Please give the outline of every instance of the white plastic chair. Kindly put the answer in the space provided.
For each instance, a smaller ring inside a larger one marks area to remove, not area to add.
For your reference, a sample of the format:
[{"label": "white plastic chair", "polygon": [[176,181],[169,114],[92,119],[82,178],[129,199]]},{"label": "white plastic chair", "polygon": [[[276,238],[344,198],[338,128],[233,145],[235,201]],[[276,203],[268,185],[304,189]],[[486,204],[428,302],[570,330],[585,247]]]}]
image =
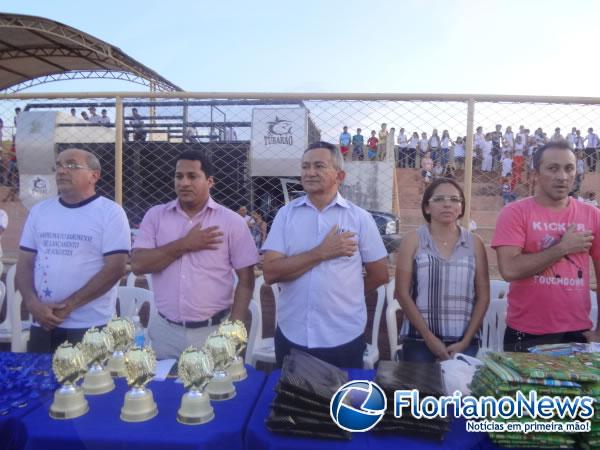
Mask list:
[{"label": "white plastic chair", "polygon": [[365,369],[373,369],[376,363],[379,359],[378,341],[381,319],[386,296],[386,290],[385,286],[380,286],[377,290],[377,301],[374,315],[372,333],[371,338],[371,342],[367,344],[363,357],[363,365]]},{"label": "white plastic chair", "polygon": [[402,345],[398,341],[399,332],[398,331],[396,313],[402,309],[394,295],[395,287],[395,280],[393,277],[386,287],[386,322],[390,352],[390,360],[396,360],[398,351],[402,349]]},{"label": "white plastic chair", "polygon": [[[252,319],[245,359],[246,363],[255,367],[258,361],[274,364],[276,361],[275,354],[274,337],[262,338],[262,327],[263,323],[260,292],[265,280],[262,275],[255,280],[255,285],[253,297],[249,307],[251,313]],[[275,300],[275,304],[277,304],[279,293],[279,288],[275,284],[271,286]]]},{"label": "white plastic chair", "polygon": [[[129,287],[136,287],[135,285],[137,278],[137,276],[132,272],[130,272],[127,278],[126,282],[126,286]],[[148,286],[148,290],[154,292],[153,287],[152,277],[151,274],[144,274]]]},{"label": "white plastic chair", "polygon": [[597,300],[597,292],[593,291],[590,291],[591,303],[590,319],[592,320],[593,324],[592,330],[593,329],[595,329],[597,325],[597,318],[598,320],[597,313],[598,309]]},{"label": "white plastic chair", "polygon": [[482,345],[478,353],[478,357],[484,356],[486,353],[494,351],[495,352],[503,350],[503,343],[506,326],[506,320],[507,300],[503,298],[492,298],[485,316],[484,316],[482,328]]},{"label": "white plastic chair", "polygon": [[6,343],[11,342],[11,336],[12,336],[10,315],[8,311],[8,306],[6,298],[6,287],[3,282],[0,281],[0,311],[5,303],[7,305],[6,310],[6,314],[4,320],[0,324],[0,342]]},{"label": "white plastic chair", "polygon": [[120,310],[120,317],[132,317],[138,314],[139,310],[144,303],[148,302],[150,307],[149,320],[149,324],[156,312],[153,292],[147,289],[137,287],[119,286],[117,296],[119,300]]},{"label": "white plastic chair", "polygon": [[10,325],[11,337],[10,339],[12,352],[25,352],[30,335],[31,320],[27,320],[23,321],[21,317],[21,311],[22,297],[20,293],[16,290],[15,285],[16,265],[12,265],[9,269],[6,276],[6,287],[7,315]]},{"label": "white plastic chair", "polygon": [[495,279],[490,280],[490,299],[502,298],[506,300],[509,288],[509,283],[503,280]]}]

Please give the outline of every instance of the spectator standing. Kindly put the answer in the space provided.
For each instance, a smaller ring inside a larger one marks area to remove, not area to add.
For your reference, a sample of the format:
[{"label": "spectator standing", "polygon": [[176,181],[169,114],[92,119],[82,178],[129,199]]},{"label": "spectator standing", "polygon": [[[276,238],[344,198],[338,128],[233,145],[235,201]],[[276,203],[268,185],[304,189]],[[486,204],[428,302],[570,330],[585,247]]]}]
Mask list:
[{"label": "spectator standing", "polygon": [[590,172],[595,172],[596,170],[597,155],[596,153],[600,142],[597,135],[593,132],[593,128],[588,128],[588,134],[584,140],[585,144],[585,149],[586,161],[588,168]]},{"label": "spectator standing", "polygon": [[465,148],[463,139],[460,135],[456,140],[453,150],[455,160],[457,169],[463,169],[465,160]]},{"label": "spectator standing", "polygon": [[421,159],[421,188],[424,193],[426,187],[430,185],[433,180],[433,160],[431,159],[429,151],[426,151],[424,155]]},{"label": "spectator standing", "polygon": [[429,151],[429,140],[427,137],[427,133],[422,131],[421,135],[421,139],[419,141],[419,157],[422,158],[424,157],[425,153]]},{"label": "spectator standing", "polygon": [[92,106],[88,108],[88,109],[90,113],[89,119],[90,123],[99,124],[103,123],[101,117],[97,115],[96,110],[97,109],[93,106]]},{"label": "spectator standing", "polygon": [[378,160],[381,161],[385,160],[387,155],[387,150],[386,146],[387,144],[387,140],[389,133],[387,129],[387,124],[382,122],[378,135]]},{"label": "spectator standing", "polygon": [[371,133],[371,137],[367,140],[368,152],[368,159],[371,161],[375,161],[377,158],[378,145],[379,141],[377,137],[376,136],[376,131],[372,129]]},{"label": "spectator standing", "polygon": [[352,139],[351,135],[347,132],[348,128],[345,125],[341,134],[340,133],[339,141],[340,151],[344,159],[347,160],[351,155],[350,150],[350,146]]},{"label": "spectator standing", "polygon": [[138,112],[137,108],[132,108],[132,118],[130,121],[130,125],[133,129],[133,140],[142,142],[146,140],[146,131],[142,128],[144,127],[144,123],[141,116]]},{"label": "spectator standing", "polygon": [[569,144],[570,148],[574,151],[575,151],[576,145],[575,146],[577,136],[576,131],[577,131],[576,127],[572,127],[572,128],[571,132],[567,134],[566,139],[566,140]]},{"label": "spectator standing", "polygon": [[400,128],[397,140],[398,146],[396,156],[397,167],[403,168],[408,167],[408,138],[405,132],[405,128]]},{"label": "spectator standing", "polygon": [[559,126],[555,130],[554,134],[551,136],[550,141],[552,142],[556,142],[565,140],[563,136],[561,135]]},{"label": "spectator standing", "polygon": [[107,111],[106,109],[102,109],[101,112],[100,123],[106,126],[109,126],[111,123],[110,119],[107,115]]},{"label": "spectator standing", "polygon": [[407,167],[412,168],[416,168],[417,154],[417,149],[419,145],[419,137],[417,132],[413,132],[412,136],[408,142],[408,150]]},{"label": "spectator standing", "polygon": [[361,133],[361,128],[357,128],[357,132],[352,138],[353,152],[352,150],[353,159],[355,160],[362,161],[364,158],[364,137]]},{"label": "spectator standing", "polygon": [[485,139],[482,145],[482,161],[481,170],[484,172],[488,172],[492,171],[493,165],[493,160],[492,155],[493,145],[490,132],[485,135]]},{"label": "spectator standing", "polygon": [[514,149],[515,137],[511,126],[508,126],[504,134],[504,140],[505,146],[512,150]]},{"label": "spectator standing", "polygon": [[448,130],[444,130],[442,134],[441,143],[440,142],[441,148],[441,164],[445,169],[449,162],[450,147],[454,144],[453,143],[449,135]]},{"label": "spectator standing", "polygon": [[438,134],[437,129],[433,129],[432,134],[429,140],[428,144],[430,153],[431,153],[431,158],[433,159],[434,163],[437,162],[440,156],[439,153],[440,143],[440,139]]},{"label": "spectator standing", "polygon": [[511,156],[509,151],[505,151],[502,161],[501,177],[506,177],[513,172],[513,160]]}]

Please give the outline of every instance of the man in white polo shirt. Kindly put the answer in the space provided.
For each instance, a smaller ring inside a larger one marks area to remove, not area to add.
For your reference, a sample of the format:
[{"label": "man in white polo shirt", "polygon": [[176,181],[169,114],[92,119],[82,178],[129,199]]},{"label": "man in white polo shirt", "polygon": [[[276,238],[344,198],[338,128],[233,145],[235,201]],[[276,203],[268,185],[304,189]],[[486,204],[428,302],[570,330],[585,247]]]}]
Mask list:
[{"label": "man in white polo shirt", "polygon": [[28,352],[53,352],[65,339],[73,343],[79,342],[87,329],[94,326],[99,327],[105,325],[115,313],[115,306],[118,282],[124,274],[131,243],[129,224],[125,213],[121,207],[111,200],[96,194],[95,186],[100,177],[100,163],[92,153],[78,149],[69,149],[59,153],[56,164],[56,178],[59,196],[38,203],[31,210],[22,234],[16,276],[16,282],[24,301],[34,320],[28,345]]},{"label": "man in white polo shirt", "polygon": [[[318,141],[308,147],[302,158],[301,181],[307,195],[296,199],[278,211],[264,246],[264,278],[267,283],[278,283],[281,291],[277,304],[277,323],[275,346],[277,365],[281,366],[284,357],[293,347],[302,350],[339,367],[362,367],[362,358],[366,346],[364,334],[367,319],[365,293],[388,281],[387,252],[371,214],[342,197],[337,190],[345,176],[342,159],[334,144]],[[363,265],[366,273],[363,278]]]}]

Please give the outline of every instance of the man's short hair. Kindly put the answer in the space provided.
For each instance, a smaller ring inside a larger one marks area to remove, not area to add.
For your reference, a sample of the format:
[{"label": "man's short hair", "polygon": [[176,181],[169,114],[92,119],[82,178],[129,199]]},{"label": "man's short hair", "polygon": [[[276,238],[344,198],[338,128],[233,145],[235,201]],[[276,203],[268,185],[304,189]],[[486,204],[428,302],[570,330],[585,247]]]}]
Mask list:
[{"label": "man's short hair", "polygon": [[97,170],[100,171],[101,169],[101,165],[99,159],[92,153],[88,151],[86,151],[86,163],[89,168],[93,170]]},{"label": "man's short hair", "polygon": [[565,150],[569,151],[575,155],[569,145],[567,141],[561,140],[560,141],[550,142],[544,145],[537,149],[537,150],[533,155],[533,166],[535,171],[539,172],[540,167],[543,154],[546,150],[551,149]]},{"label": "man's short hair", "polygon": [[311,150],[316,149],[321,149],[321,148],[329,150],[335,168],[339,170],[343,170],[343,160],[342,156],[340,152],[335,145],[328,142],[322,141],[318,141],[309,145],[304,152],[304,154]]},{"label": "man's short hair", "polygon": [[94,170],[101,171],[101,164],[99,160],[96,155],[89,151],[82,148],[75,147],[71,147],[63,150],[59,153],[70,150],[75,150],[80,151],[85,153],[85,163],[89,169]]},{"label": "man's short hair", "polygon": [[214,169],[211,158],[209,156],[205,151],[195,150],[187,150],[178,155],[176,159],[176,163],[181,160],[186,160],[199,161],[201,164],[201,168],[207,178],[213,176],[214,176]]}]

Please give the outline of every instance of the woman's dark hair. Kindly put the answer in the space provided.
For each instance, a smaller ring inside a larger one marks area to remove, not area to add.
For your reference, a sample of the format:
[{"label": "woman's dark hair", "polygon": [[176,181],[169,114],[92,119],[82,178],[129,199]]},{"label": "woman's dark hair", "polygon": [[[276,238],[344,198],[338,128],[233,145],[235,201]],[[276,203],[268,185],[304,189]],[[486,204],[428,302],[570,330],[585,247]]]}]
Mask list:
[{"label": "woman's dark hair", "polygon": [[205,151],[195,150],[186,150],[177,156],[176,163],[181,160],[195,160],[201,162],[201,169],[204,173],[205,177],[209,177],[214,175],[214,170],[212,162],[210,157]]},{"label": "woman's dark hair", "polygon": [[422,214],[425,220],[429,223],[431,223],[431,215],[426,212],[426,208],[429,204],[430,200],[438,186],[445,184],[449,184],[455,187],[458,191],[462,201],[461,208],[461,212],[459,218],[463,218],[465,211],[465,198],[464,193],[462,189],[458,183],[454,180],[449,178],[437,178],[425,189],[422,200],[421,205]]}]

